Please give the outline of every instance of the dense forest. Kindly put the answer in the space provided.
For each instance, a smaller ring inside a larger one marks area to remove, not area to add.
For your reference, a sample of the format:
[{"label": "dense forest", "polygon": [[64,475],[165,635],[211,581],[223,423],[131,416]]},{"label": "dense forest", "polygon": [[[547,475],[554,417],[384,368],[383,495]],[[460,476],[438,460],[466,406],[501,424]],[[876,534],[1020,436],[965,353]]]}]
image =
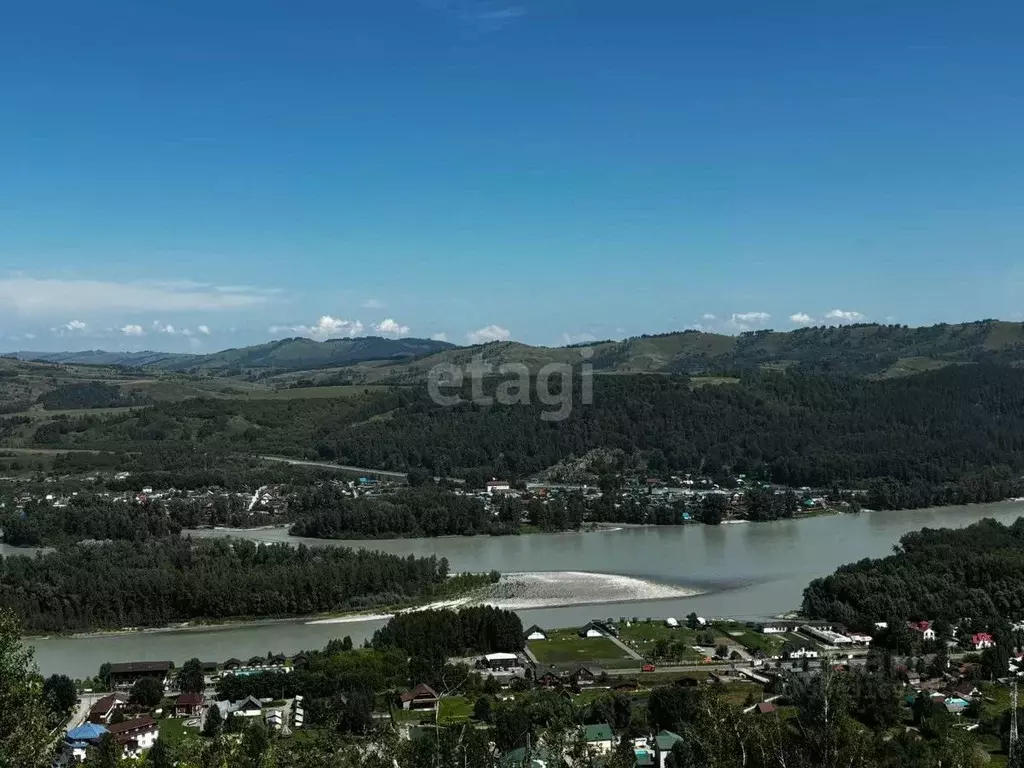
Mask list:
[{"label": "dense forest", "polygon": [[102,382],[93,381],[87,382],[64,384],[40,395],[37,401],[45,410],[56,410],[106,408],[143,405],[147,405],[153,402],[152,398],[142,393],[132,391],[126,392],[119,386]]},{"label": "dense forest", "polygon": [[289,514],[295,521],[291,531],[292,535],[320,538],[424,537],[505,533],[518,531],[518,520],[505,525],[493,519],[479,499],[455,494],[430,487],[400,490],[386,496],[353,498],[336,486],[327,484],[302,488],[290,503]]},{"label": "dense forest", "polygon": [[362,550],[251,543],[244,540],[187,540],[173,537],[169,539],[69,546],[39,557],[11,556],[0,559],[0,607],[8,607],[19,617],[27,631],[38,632],[119,628],[129,626],[153,626],[182,621],[291,616],[405,603],[489,582],[489,576],[449,579],[446,559],[404,557]]},{"label": "dense forest", "polygon": [[746,373],[737,384],[694,387],[686,377],[597,377],[591,406],[577,404],[568,419],[558,422],[542,420],[545,405],[480,406],[469,403],[447,408],[433,404],[424,390],[396,388],[343,398],[270,401],[190,400],[105,418],[89,417],[45,424],[44,443],[122,450],[162,443],[164,450],[285,454],[393,470],[421,469],[436,476],[464,476],[472,485],[492,476],[521,478],[597,447],[643,453],[650,472],[698,472],[713,475],[721,468],[787,486],[857,488],[870,491],[869,507],[899,507],[991,500],[1017,494],[1024,465],[1024,371],[984,365],[950,367],[912,377],[879,381],[808,374]]},{"label": "dense forest", "polygon": [[810,617],[830,620],[861,629],[871,629],[877,621],[934,620],[941,619],[954,624],[966,618],[982,626],[1024,619],[1024,517],[1008,527],[987,519],[962,529],[926,529],[903,536],[894,555],[879,559],[867,559],[841,567],[832,575],[813,581],[804,591],[803,610]]},{"label": "dense forest", "polygon": [[463,608],[457,611],[445,610],[428,610],[411,612],[393,617],[385,626],[375,632],[372,643],[375,648],[400,648],[412,655],[449,657],[477,653],[510,652],[522,650],[524,645],[523,626],[517,613],[488,606]]},{"label": "dense forest", "polygon": [[15,546],[40,546],[87,540],[133,540],[167,536],[180,533],[182,526],[168,515],[163,505],[158,503],[132,503],[116,502],[90,494],[71,496],[66,506],[56,506],[49,502],[38,500],[28,501],[21,513],[15,513],[11,504],[9,510],[0,510],[0,529],[5,543]]}]

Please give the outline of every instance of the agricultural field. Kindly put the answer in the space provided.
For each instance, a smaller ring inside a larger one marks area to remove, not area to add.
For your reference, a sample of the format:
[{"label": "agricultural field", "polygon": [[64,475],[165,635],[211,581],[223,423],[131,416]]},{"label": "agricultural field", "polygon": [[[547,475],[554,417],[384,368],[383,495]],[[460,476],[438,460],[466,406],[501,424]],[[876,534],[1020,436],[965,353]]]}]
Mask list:
[{"label": "agricultural field", "polygon": [[629,659],[628,655],[608,637],[590,638],[581,638],[575,629],[564,629],[550,631],[547,640],[529,642],[529,649],[541,664],[569,663],[573,662],[594,663]]}]

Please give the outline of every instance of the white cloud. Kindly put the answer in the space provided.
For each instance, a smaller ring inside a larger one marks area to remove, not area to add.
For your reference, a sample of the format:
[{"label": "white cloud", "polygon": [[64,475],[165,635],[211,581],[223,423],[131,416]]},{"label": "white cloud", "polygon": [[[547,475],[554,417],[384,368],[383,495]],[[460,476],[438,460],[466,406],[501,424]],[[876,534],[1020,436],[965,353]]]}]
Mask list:
[{"label": "white cloud", "polygon": [[466,336],[471,344],[481,344],[496,341],[505,341],[509,339],[511,335],[509,330],[493,324],[474,331],[467,332]]},{"label": "white cloud", "polygon": [[383,302],[378,299],[374,298],[368,298],[362,302],[361,307],[367,309],[382,309],[386,306]]},{"label": "white cloud", "polygon": [[117,329],[118,331],[126,336],[139,337],[145,335],[145,331],[141,325],[135,324],[129,324]]},{"label": "white cloud", "polygon": [[754,326],[763,326],[771,317],[770,313],[758,311],[734,313],[729,318],[728,325],[736,330],[743,331],[751,330]]},{"label": "white cloud", "polygon": [[814,320],[807,314],[802,312],[798,312],[789,316],[791,322],[798,325],[810,325]]},{"label": "white cloud", "polygon": [[378,333],[399,336],[404,336],[408,335],[410,330],[409,326],[402,325],[390,317],[373,326]]},{"label": "white cloud", "polygon": [[31,333],[25,333],[23,337],[27,340],[32,340],[36,338],[35,334]]},{"label": "white cloud", "polygon": [[210,335],[211,333],[209,326],[205,325],[199,325],[197,328],[198,332],[203,335]]},{"label": "white cloud", "polygon": [[80,279],[40,279],[18,275],[0,279],[0,312],[8,311],[18,315],[45,316],[68,312],[80,313],[95,312],[136,312],[151,311],[172,312],[233,310],[254,307],[266,302],[268,292],[248,287],[232,287],[227,289],[183,281],[166,283],[154,282],[126,282]]},{"label": "white cloud", "polygon": [[710,313],[706,313],[702,315],[702,319],[708,321],[712,321],[716,320],[716,315]]},{"label": "white cloud", "polygon": [[354,337],[362,333],[364,326],[358,319],[353,321],[335,318],[329,315],[323,315],[314,326],[299,325],[295,326],[274,326],[269,329],[270,333],[276,334],[286,332],[321,340],[346,336]]},{"label": "white cloud", "polygon": [[445,332],[439,332],[432,335],[431,339],[436,341],[447,342],[447,336]]},{"label": "white cloud", "polygon": [[71,332],[78,332],[85,331],[88,325],[84,322],[79,320],[72,320],[63,326],[64,329]]},{"label": "white cloud", "polygon": [[565,344],[570,345],[596,341],[596,336],[588,332],[584,332],[575,334],[567,332],[563,332],[562,337]]},{"label": "white cloud", "polygon": [[852,310],[833,309],[826,313],[825,317],[830,320],[834,320],[840,323],[854,323],[859,322],[865,319],[864,315],[858,311]]},{"label": "white cloud", "polygon": [[169,335],[173,335],[177,333],[176,328],[171,324],[163,324],[160,320],[155,320],[152,325],[154,332],[161,333]]}]

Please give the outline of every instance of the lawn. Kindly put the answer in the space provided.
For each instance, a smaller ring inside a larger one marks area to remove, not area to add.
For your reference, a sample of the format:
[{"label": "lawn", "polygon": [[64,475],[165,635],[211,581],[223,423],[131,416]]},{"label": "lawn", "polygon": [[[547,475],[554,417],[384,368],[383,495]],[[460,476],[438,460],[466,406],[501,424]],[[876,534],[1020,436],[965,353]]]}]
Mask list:
[{"label": "lawn", "polygon": [[547,640],[530,642],[529,647],[539,662],[543,664],[577,662],[600,662],[604,660],[614,660],[629,659],[628,655],[608,637],[590,638],[582,638],[572,629],[550,631]]},{"label": "lawn", "polygon": [[440,705],[439,720],[441,724],[452,724],[466,721],[472,716],[473,706],[465,697],[457,696],[446,696],[440,700]]},{"label": "lawn", "polygon": [[395,724],[405,723],[407,724],[433,721],[436,713],[432,710],[405,710],[398,707],[392,708],[392,719]]},{"label": "lawn", "polygon": [[750,651],[761,650],[769,656],[780,655],[782,647],[786,641],[778,635],[766,635],[739,622],[721,622],[715,624],[715,628]]},{"label": "lawn", "polygon": [[703,632],[711,631],[715,636],[715,646],[723,639],[722,635],[709,627],[698,630],[692,630],[686,627],[670,628],[659,622],[642,622],[634,623],[627,627],[623,624],[619,625],[620,639],[643,656],[652,658],[655,645],[658,641],[664,641],[672,644],[680,650],[678,660],[698,662],[705,657],[691,646],[697,645],[697,636]]},{"label": "lawn", "polygon": [[159,738],[166,741],[168,745],[174,745],[181,741],[187,733],[197,734],[198,730],[188,728],[184,725],[186,718],[182,718],[164,717],[158,721],[159,734]]}]

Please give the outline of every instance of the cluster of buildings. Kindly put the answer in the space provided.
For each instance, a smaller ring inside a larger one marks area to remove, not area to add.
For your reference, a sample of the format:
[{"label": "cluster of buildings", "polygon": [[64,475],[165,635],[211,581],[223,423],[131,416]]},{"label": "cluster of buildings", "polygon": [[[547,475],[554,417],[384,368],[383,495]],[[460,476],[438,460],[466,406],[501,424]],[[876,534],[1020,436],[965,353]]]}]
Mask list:
[{"label": "cluster of buildings", "polygon": [[148,714],[135,718],[105,725],[89,722],[68,731],[65,740],[65,754],[77,763],[85,760],[89,750],[97,747],[105,734],[110,734],[116,743],[122,747],[124,757],[139,757],[143,751],[151,748],[159,737],[159,727],[157,721]]}]

